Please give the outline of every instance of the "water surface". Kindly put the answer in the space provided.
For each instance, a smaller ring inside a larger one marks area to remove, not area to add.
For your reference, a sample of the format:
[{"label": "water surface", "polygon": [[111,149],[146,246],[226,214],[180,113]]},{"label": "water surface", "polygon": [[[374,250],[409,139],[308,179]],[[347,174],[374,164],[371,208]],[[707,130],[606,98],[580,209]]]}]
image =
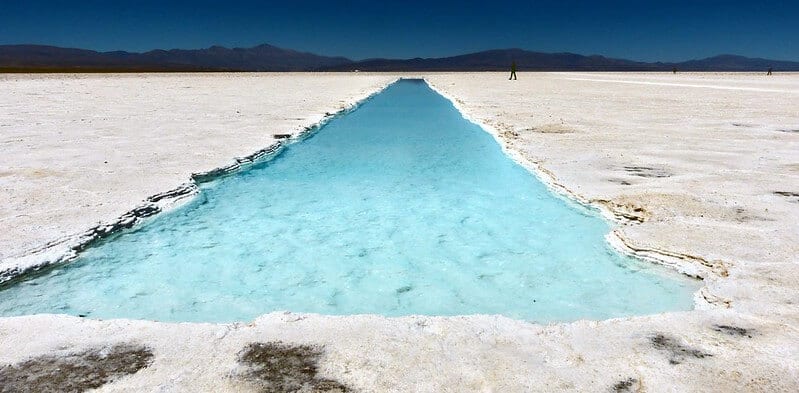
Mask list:
[{"label": "water surface", "polygon": [[0,291],[0,316],[58,312],[91,317],[215,322],[246,321],[275,310],[331,314],[436,315],[495,314],[541,322],[593,319],[693,309],[692,296],[699,284],[666,269],[617,254],[603,240],[610,227],[597,214],[556,197],[530,173],[507,157],[489,134],[464,119],[452,104],[420,81],[400,81],[364,104],[361,108],[329,123],[310,139],[290,146],[278,157],[231,176],[201,185],[201,195],[187,204],[85,250],[76,261]]}]

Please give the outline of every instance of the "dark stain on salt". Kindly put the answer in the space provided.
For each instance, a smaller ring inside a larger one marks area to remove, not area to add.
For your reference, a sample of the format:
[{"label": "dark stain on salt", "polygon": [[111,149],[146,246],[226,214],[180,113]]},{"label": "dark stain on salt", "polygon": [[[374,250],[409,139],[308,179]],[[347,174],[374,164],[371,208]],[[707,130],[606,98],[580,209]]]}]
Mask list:
[{"label": "dark stain on salt", "polygon": [[752,338],[752,334],[754,333],[754,329],[750,329],[729,325],[714,324],[712,330],[733,336]]},{"label": "dark stain on salt", "polygon": [[774,221],[774,219],[754,214],[742,208],[734,208],[735,216],[735,221],[743,223],[747,222],[760,221]]},{"label": "dark stain on salt", "polygon": [[773,194],[784,197],[789,198],[789,201],[792,202],[799,203],[799,192],[779,191],[774,191]]},{"label": "dark stain on salt", "polygon": [[132,344],[120,344],[109,347],[88,349],[84,351],[65,355],[45,355],[33,358],[14,365],[7,365],[0,367],[0,392],[82,392],[97,388],[118,379],[123,376],[135,373],[151,364],[154,356],[151,350],[145,346]]},{"label": "dark stain on salt", "polygon": [[712,357],[713,355],[694,348],[689,347],[681,343],[675,338],[660,333],[658,333],[650,337],[650,343],[655,349],[669,353],[669,363],[673,365],[681,364],[683,362],[688,358],[702,359],[708,357]]},{"label": "dark stain on salt", "polygon": [[659,168],[647,166],[624,166],[623,169],[631,175],[640,177],[649,178],[662,178],[671,177],[672,175],[670,172],[663,168]]},{"label": "dark stain on salt", "polygon": [[625,392],[630,392],[634,391],[634,387],[639,381],[635,378],[630,377],[624,380],[620,381],[616,383],[611,387],[611,391],[620,393]]},{"label": "dark stain on salt", "polygon": [[239,362],[249,368],[243,375],[244,379],[253,384],[262,392],[296,392],[300,391],[321,392],[349,392],[353,390],[338,381],[318,377],[318,371],[319,363],[324,353],[323,347],[310,345],[292,345],[279,342],[270,342],[266,343],[249,343],[239,354]]},{"label": "dark stain on salt", "polygon": [[617,179],[613,178],[615,179],[607,179],[609,182],[626,186],[631,185],[633,184],[630,181],[621,179]]}]

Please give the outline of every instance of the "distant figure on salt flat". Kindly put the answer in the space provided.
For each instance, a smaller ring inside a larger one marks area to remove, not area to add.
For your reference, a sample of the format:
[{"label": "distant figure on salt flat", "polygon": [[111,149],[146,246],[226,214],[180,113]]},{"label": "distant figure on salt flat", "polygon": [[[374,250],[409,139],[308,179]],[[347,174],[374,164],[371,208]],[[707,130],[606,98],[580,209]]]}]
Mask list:
[{"label": "distant figure on salt flat", "polygon": [[767,76],[771,76],[772,74],[772,67],[769,67],[767,72]]},{"label": "distant figure on salt flat", "polygon": [[675,67],[674,66],[672,70],[673,74],[676,74],[677,72],[677,68]]},{"label": "distant figure on salt flat", "polygon": [[513,61],[511,65],[511,74],[509,78],[509,80],[517,80],[516,73],[517,67],[515,61]]}]

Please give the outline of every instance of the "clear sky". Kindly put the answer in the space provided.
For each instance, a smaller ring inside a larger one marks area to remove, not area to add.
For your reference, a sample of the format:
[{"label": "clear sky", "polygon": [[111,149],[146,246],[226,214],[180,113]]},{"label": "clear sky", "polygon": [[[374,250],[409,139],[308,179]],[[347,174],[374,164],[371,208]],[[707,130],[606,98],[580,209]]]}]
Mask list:
[{"label": "clear sky", "polygon": [[488,49],[519,48],[538,51],[595,54],[646,61],[678,61],[724,54],[731,54],[787,60],[799,60],[799,1],[717,1],[713,0],[603,1],[558,0],[554,1],[381,1],[290,0],[281,2],[257,1],[214,1],[36,0],[0,0],[0,44],[34,43],[102,50],[144,51],[157,48],[202,48],[214,45],[248,47],[263,43],[326,55],[342,55],[356,60],[375,57],[407,58],[447,56]]}]

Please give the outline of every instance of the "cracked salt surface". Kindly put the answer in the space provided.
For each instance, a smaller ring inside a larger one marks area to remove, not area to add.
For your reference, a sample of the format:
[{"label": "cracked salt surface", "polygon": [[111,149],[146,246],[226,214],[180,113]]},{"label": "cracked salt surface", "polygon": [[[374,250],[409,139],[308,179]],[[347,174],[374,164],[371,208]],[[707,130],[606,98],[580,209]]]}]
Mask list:
[{"label": "cracked salt surface", "polygon": [[464,119],[451,103],[418,81],[403,81],[365,103],[361,109],[329,123],[317,136],[285,150],[278,158],[201,186],[201,193],[188,204],[87,250],[74,262],[8,288],[0,301],[0,314],[65,313],[96,318],[136,318],[169,321],[203,321],[220,322],[246,320],[276,310],[333,314],[432,315],[497,314],[541,322],[593,319],[691,309],[698,283],[660,267],[616,254],[603,240],[609,225],[594,214],[555,197],[527,171],[505,156],[489,134]]}]

